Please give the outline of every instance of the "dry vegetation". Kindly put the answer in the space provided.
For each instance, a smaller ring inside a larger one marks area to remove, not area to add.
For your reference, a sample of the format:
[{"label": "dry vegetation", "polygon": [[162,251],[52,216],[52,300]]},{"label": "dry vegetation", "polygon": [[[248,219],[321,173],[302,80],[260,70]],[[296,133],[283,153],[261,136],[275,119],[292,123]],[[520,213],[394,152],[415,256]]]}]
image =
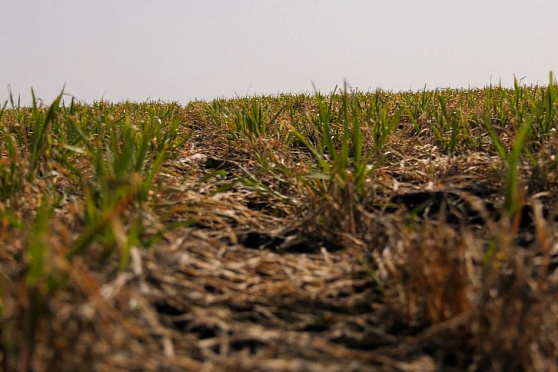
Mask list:
[{"label": "dry vegetation", "polygon": [[0,112],[0,369],[7,371],[184,371],[377,371],[557,371],[558,359],[558,113],[558,89],[551,74],[548,86],[480,89],[409,92],[336,92],[326,95],[287,95],[189,103],[186,107],[167,103],[61,104],[60,97],[48,107],[22,107],[11,99]]}]

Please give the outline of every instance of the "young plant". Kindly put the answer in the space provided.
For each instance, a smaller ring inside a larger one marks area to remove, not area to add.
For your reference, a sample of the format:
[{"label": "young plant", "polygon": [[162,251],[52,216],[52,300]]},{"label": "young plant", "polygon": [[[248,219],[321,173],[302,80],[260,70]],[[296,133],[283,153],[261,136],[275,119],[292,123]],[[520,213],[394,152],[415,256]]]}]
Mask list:
[{"label": "young plant", "polygon": [[553,128],[555,131],[554,125],[557,117],[556,112],[557,111],[556,104],[556,85],[554,79],[553,73],[549,71],[549,82],[546,88],[540,88],[540,99],[533,99],[531,103],[531,113],[536,119],[536,131],[534,131],[538,141],[544,141],[549,139]]},{"label": "young plant", "polygon": [[315,94],[318,107],[317,124],[321,135],[316,144],[312,144],[301,131],[293,130],[292,134],[312,153],[317,163],[317,170],[305,176],[306,180],[312,180],[309,184],[319,194],[323,194],[332,188],[344,189],[348,187],[355,190],[357,199],[363,198],[365,191],[365,177],[374,169],[370,164],[371,157],[379,154],[388,137],[396,127],[402,110],[389,117],[387,107],[378,107],[379,116],[371,123],[374,140],[374,148],[366,153],[364,143],[363,120],[364,112],[362,103],[356,94],[349,94],[346,87],[341,97],[338,119],[342,122],[342,131],[340,135],[340,143],[332,121],[335,116],[333,109],[334,96],[332,95],[327,104],[319,93]]},{"label": "young plant", "polygon": [[507,169],[504,200],[504,210],[510,219],[514,219],[514,226],[517,230],[518,219],[522,201],[523,199],[522,195],[519,191],[519,169],[521,165],[521,156],[525,149],[526,141],[531,130],[533,121],[532,117],[527,117],[523,123],[516,138],[513,143],[511,151],[507,157]]},{"label": "young plant", "polygon": [[269,108],[264,108],[262,104],[257,102],[254,98],[250,107],[243,101],[240,102],[241,105],[239,110],[233,116],[233,130],[236,135],[245,135],[250,138],[263,136],[267,134],[269,126],[271,126],[275,123],[279,116],[284,110],[285,106],[278,110],[278,112],[270,118]]},{"label": "young plant", "polygon": [[527,151],[525,146],[529,134],[532,128],[533,120],[532,115],[525,118],[513,143],[510,151],[502,144],[497,134],[492,127],[490,118],[485,116],[482,120],[497,152],[506,163],[507,167],[504,195],[504,203],[503,207],[505,213],[510,220],[515,220],[516,225],[519,221],[517,220],[523,198],[519,189],[519,169],[521,165],[521,156],[523,152]]},{"label": "young plant", "polygon": [[470,137],[469,132],[461,115],[454,111],[449,112],[447,107],[446,98],[440,94],[437,96],[439,105],[437,106],[434,112],[434,122],[431,126],[431,129],[443,151],[449,152],[452,157],[455,153],[461,136],[465,135],[468,140]]},{"label": "young plant", "polygon": [[0,108],[0,124],[2,119],[2,118],[8,103],[8,100],[6,100],[2,106]]},{"label": "young plant", "polygon": [[421,129],[421,126],[419,122],[422,119],[429,113],[428,109],[431,105],[433,98],[438,95],[438,90],[431,91],[427,91],[425,86],[421,92],[410,92],[404,95],[403,95],[405,103],[404,104],[404,111],[412,125],[416,133],[420,133]]},{"label": "young plant", "polygon": [[21,161],[18,157],[18,153],[16,145],[16,140],[12,134],[0,128],[0,201],[13,197],[21,190],[23,181],[23,170]]},{"label": "young plant", "polygon": [[121,252],[121,268],[127,265],[130,248],[138,243],[142,227],[141,218],[126,218],[134,220],[126,233],[122,222],[124,213],[140,212],[144,203],[148,201],[156,176],[169,155],[169,149],[175,150],[185,139],[180,139],[178,135],[179,118],[172,118],[170,108],[162,113],[162,119],[154,110],[149,110],[148,120],[141,122],[138,130],[132,122],[129,113],[118,119],[114,119],[114,115],[100,115],[99,119],[105,121],[91,126],[87,136],[77,123],[73,122],[74,129],[81,139],[80,143],[84,146],[86,157],[92,166],[93,176],[87,179],[80,176],[80,180],[85,196],[84,218],[86,225],[85,230],[77,240],[68,254],[70,259],[85,252],[92,243],[97,240],[103,242],[105,246],[117,245]]},{"label": "young plant", "polygon": [[33,124],[30,142],[31,147],[30,152],[30,162],[27,174],[27,181],[31,183],[40,158],[41,159],[48,155],[46,150],[50,142],[47,131],[50,125],[53,125],[59,110],[61,100],[63,95],[63,91],[58,95],[50,106],[45,114],[38,107],[34,92],[32,91],[32,101],[33,103],[31,120]]}]

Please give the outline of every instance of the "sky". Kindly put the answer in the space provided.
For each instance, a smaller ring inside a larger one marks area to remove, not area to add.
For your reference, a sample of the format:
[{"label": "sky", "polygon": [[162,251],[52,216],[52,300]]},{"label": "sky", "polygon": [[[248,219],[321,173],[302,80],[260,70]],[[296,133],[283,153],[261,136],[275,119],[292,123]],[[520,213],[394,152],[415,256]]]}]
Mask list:
[{"label": "sky", "polygon": [[324,93],[345,83],[364,91],[380,88],[393,91],[442,87],[482,87],[491,84],[511,85],[515,76],[527,84],[546,84],[551,70],[558,74],[558,0],[472,0],[466,1],[428,0],[196,0],[70,0],[0,0],[0,105],[7,99],[10,90],[26,104],[30,102],[30,89],[45,102],[52,100],[62,89],[83,101],[164,100],[186,103],[190,100],[265,94],[312,92],[314,86]]}]

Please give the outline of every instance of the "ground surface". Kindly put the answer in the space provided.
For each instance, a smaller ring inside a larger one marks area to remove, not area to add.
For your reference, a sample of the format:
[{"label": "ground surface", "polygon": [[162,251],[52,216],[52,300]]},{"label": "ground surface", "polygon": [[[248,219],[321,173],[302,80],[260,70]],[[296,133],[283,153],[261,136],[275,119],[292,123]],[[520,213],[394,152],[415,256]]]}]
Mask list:
[{"label": "ground surface", "polygon": [[[176,137],[185,139],[164,160],[145,199],[133,186],[119,198],[121,180],[110,172],[104,174],[81,158],[64,157],[53,150],[60,139],[71,132],[58,133],[54,124],[42,167],[11,194],[3,193],[0,244],[1,323],[0,361],[5,370],[66,371],[80,370],[315,371],[556,370],[558,359],[558,234],[556,132],[527,146],[534,161],[524,160],[518,167],[519,188],[513,191],[519,208],[510,215],[508,191],[510,162],[500,156],[485,128],[474,122],[488,92],[445,92],[449,108],[461,114],[457,148],[431,133],[439,105],[413,118],[410,110],[400,114],[377,152],[371,154],[367,163],[375,164],[360,187],[358,181],[356,136],[351,138],[347,168],[331,151],[343,151],[343,143],[322,146],[320,156],[333,166],[321,166],[310,146],[320,140],[321,131],[306,127],[321,110],[314,97],[270,97],[269,129],[249,127],[258,121],[250,101],[267,108],[265,99],[194,103],[185,108],[172,106],[172,118],[181,124]],[[377,148],[382,135],[372,130],[381,120],[381,109],[374,116],[365,107],[376,98],[373,94],[361,96],[362,112],[343,113],[343,95],[329,108],[339,115],[331,119],[333,135],[342,138],[345,115],[361,115],[364,150]],[[82,108],[83,114],[59,112],[60,120],[76,120],[84,129],[91,120],[87,110],[143,113],[145,106],[129,104],[104,108],[102,104]],[[508,121],[492,120],[503,146],[510,150],[519,131],[510,112]],[[62,195],[41,228],[41,206],[49,195]],[[394,109],[404,97],[378,92],[386,99],[386,118],[395,116]],[[10,148],[4,147],[4,189],[17,166],[10,165]],[[12,112],[4,114],[4,127],[15,133],[23,119]],[[89,148],[78,139],[63,148],[81,154]],[[33,162],[20,141],[21,165]],[[110,180],[94,191],[98,174]],[[288,133],[304,131],[307,144]],[[502,93],[512,103],[513,91]],[[81,177],[94,180],[86,188]],[[130,123],[141,122],[132,115]]]}]

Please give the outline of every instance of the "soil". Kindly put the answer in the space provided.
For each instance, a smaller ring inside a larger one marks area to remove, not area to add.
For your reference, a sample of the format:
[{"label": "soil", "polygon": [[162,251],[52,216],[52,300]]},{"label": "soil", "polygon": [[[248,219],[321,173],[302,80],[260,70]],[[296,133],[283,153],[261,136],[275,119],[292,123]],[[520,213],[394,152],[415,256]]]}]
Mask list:
[{"label": "soil", "polygon": [[[29,236],[21,231],[3,229],[0,263],[6,313],[3,322],[3,337],[17,335],[16,339],[3,341],[0,358],[5,370],[62,371],[427,371],[523,369],[522,364],[506,364],[510,356],[537,344],[541,368],[555,368],[550,361],[556,358],[558,257],[556,250],[557,197],[542,185],[539,195],[531,191],[512,227],[516,233],[507,241],[499,232],[505,224],[502,212],[504,175],[501,160],[481,150],[450,156],[428,145],[418,146],[410,129],[386,145],[385,161],[369,178],[371,192],[347,221],[343,190],[334,191],[323,198],[301,197],[298,189],[279,175],[263,173],[248,145],[230,142],[222,132],[207,130],[195,135],[184,149],[164,166],[151,201],[142,212],[145,231],[156,237],[149,249],[133,247],[128,267],[121,269],[117,254],[96,242],[88,253],[69,263],[55,260],[59,251],[63,254],[81,226],[79,204],[69,199],[51,220],[52,265],[64,268],[66,286],[54,296],[37,305],[37,289],[25,286],[24,245]],[[29,185],[19,207],[31,222],[41,184]],[[487,271],[482,263],[495,235],[503,248],[493,263],[502,269]],[[253,173],[271,192],[235,182]],[[199,127],[204,119],[195,109],[186,116],[185,128]],[[285,156],[284,163],[294,169],[299,158],[310,156],[301,149]],[[31,324],[33,304],[45,310],[38,324]],[[255,145],[264,151],[275,146],[263,141]],[[37,338],[29,342],[32,327],[39,329]]]}]

